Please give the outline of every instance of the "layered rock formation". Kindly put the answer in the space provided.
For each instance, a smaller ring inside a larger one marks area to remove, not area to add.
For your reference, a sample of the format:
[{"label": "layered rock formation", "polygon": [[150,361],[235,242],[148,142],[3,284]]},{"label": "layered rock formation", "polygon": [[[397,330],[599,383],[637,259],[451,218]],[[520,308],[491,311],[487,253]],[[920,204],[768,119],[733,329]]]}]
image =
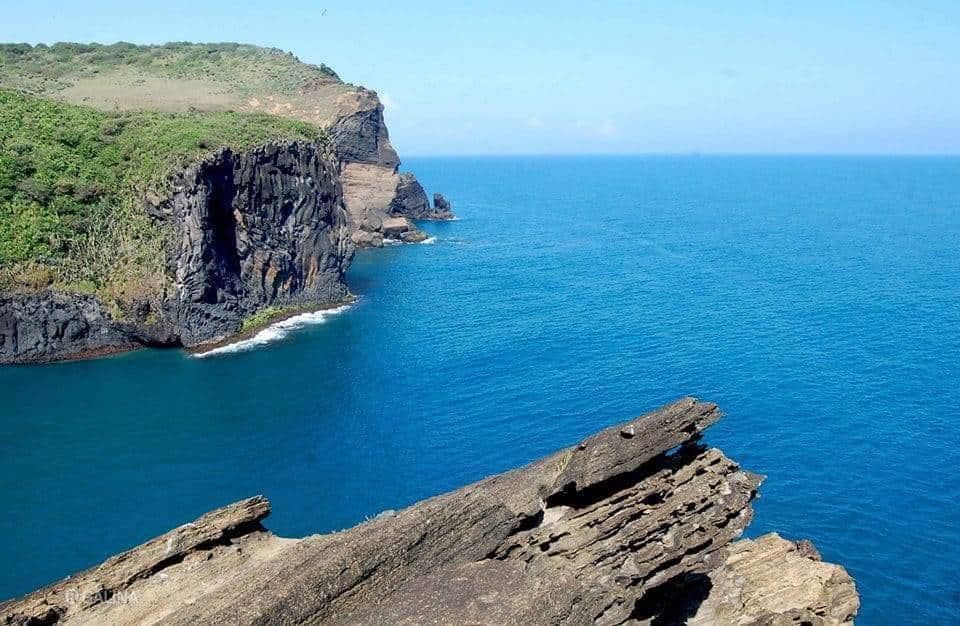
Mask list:
[{"label": "layered rock formation", "polygon": [[399,157],[389,141],[389,134],[383,118],[383,106],[375,92],[360,88],[337,120],[328,127],[341,161],[341,175],[346,209],[354,244],[360,247],[380,247],[386,239],[410,242],[421,241],[427,237],[410,221],[416,219],[433,219],[422,208],[427,196],[412,173],[399,173]]},{"label": "layered rock formation", "polygon": [[260,496],[222,508],[93,568],[0,607],[5,624],[298,624],[674,624],[850,624],[859,606],[853,581],[840,566],[824,564],[808,543],[793,544],[771,534],[751,541],[735,541],[752,518],[750,504],[762,479],[699,442],[700,432],[720,417],[716,406],[688,398],[596,435],[530,465],[377,517],[347,531],[295,540],[277,538],[261,526],[270,505]]},{"label": "layered rock formation", "polygon": [[171,196],[146,203],[148,211],[168,225],[173,239],[167,246],[168,290],[158,301],[137,303],[126,312],[110,311],[92,296],[45,292],[0,295],[0,363],[32,362],[93,355],[145,345],[192,345],[219,340],[237,331],[244,319],[265,306],[296,307],[336,302],[348,295],[343,276],[353,251],[334,155],[329,149],[316,143],[269,144],[241,154],[225,149],[174,177]]}]

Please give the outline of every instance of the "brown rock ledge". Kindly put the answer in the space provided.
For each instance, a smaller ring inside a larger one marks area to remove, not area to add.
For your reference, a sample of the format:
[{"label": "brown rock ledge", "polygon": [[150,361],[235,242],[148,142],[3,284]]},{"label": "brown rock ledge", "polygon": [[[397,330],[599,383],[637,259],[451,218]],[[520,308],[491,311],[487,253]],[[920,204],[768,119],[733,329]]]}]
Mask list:
[{"label": "brown rock ledge", "polygon": [[548,624],[851,624],[859,604],[853,581],[841,567],[822,563],[809,543],[793,544],[775,535],[735,542],[752,517],[750,504],[762,479],[699,442],[700,432],[721,417],[716,405],[685,398],[644,416],[602,431],[578,444],[526,466],[369,520],[347,531],[292,540],[275,537],[259,523],[269,514],[269,502],[259,496],[219,509],[77,575],[0,606],[0,622],[7,624]]}]

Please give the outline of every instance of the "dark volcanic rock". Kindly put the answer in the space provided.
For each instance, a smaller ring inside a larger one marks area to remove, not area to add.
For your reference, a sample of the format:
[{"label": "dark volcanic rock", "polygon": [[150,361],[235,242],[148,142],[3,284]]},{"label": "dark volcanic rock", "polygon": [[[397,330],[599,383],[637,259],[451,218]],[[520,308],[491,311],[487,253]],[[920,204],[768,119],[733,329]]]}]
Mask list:
[{"label": "dark volcanic rock", "polygon": [[42,362],[65,355],[92,356],[149,345],[154,346],[177,344],[177,336],[169,326],[139,322],[118,322],[93,295],[48,292],[0,294],[0,363]]},{"label": "dark volcanic rock", "polygon": [[720,417],[716,406],[687,398],[647,415],[609,429],[532,464],[374,518],[347,531],[295,540],[279,539],[259,526],[268,506],[258,497],[220,509],[76,576],[0,606],[0,621],[10,624],[51,623],[282,624],[666,624],[696,618],[698,624],[850,624],[859,604],[853,582],[842,568],[809,558],[809,552],[772,534],[753,541],[735,541],[751,519],[750,503],[762,478],[741,469],[719,451],[699,444],[700,431]]},{"label": "dark volcanic rock", "polygon": [[404,172],[399,174],[399,181],[396,191],[396,195],[389,208],[391,214],[412,219],[419,219],[430,213],[430,205],[426,194],[423,188],[412,173]]},{"label": "dark volcanic rock", "polygon": [[412,173],[401,173],[399,182],[397,186],[396,195],[390,206],[390,212],[395,215],[417,220],[448,220],[454,217],[449,204],[440,193],[434,195],[435,205],[431,207],[425,191]]},{"label": "dark volcanic rock", "polygon": [[371,97],[362,100],[370,103],[367,108],[363,108],[350,115],[339,119],[328,131],[334,143],[338,155],[341,161],[374,164],[393,169],[399,165],[399,157],[389,141],[389,136],[383,117],[383,106],[372,92],[367,92]]},{"label": "dark volcanic rock", "polygon": [[433,199],[434,203],[433,214],[433,219],[453,219],[454,215],[450,204],[441,193],[435,193]]},{"label": "dark volcanic rock", "polygon": [[265,306],[291,307],[335,302],[348,294],[342,278],[353,254],[335,159],[329,151],[316,143],[268,144],[240,154],[226,149],[175,176],[169,198],[147,203],[147,210],[157,219],[165,222],[172,234],[166,256],[171,288],[152,309],[145,302],[117,319],[94,296],[51,292],[0,294],[0,363],[33,362],[89,356],[145,345],[192,345],[217,340],[236,332],[245,318]]},{"label": "dark volcanic rock", "polygon": [[176,294],[171,306],[183,345],[191,345],[232,334],[244,317],[262,306],[285,306],[337,300],[348,293],[342,279],[352,254],[335,166],[329,156],[314,144],[294,143],[264,146],[240,154],[227,150],[177,176],[172,197],[162,205],[162,214],[176,226],[178,245],[169,251],[169,265],[175,276]]}]

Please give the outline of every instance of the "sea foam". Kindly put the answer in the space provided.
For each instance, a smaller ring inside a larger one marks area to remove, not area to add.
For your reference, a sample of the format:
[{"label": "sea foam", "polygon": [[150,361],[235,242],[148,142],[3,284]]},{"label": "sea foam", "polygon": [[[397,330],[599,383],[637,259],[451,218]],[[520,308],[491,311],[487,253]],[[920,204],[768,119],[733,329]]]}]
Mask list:
[{"label": "sea foam", "polygon": [[251,337],[244,339],[203,352],[193,354],[192,356],[198,358],[204,358],[212,356],[242,352],[254,349],[261,346],[281,340],[292,332],[302,327],[324,323],[330,317],[348,309],[350,305],[344,305],[339,307],[300,314],[274,323],[259,331]]}]

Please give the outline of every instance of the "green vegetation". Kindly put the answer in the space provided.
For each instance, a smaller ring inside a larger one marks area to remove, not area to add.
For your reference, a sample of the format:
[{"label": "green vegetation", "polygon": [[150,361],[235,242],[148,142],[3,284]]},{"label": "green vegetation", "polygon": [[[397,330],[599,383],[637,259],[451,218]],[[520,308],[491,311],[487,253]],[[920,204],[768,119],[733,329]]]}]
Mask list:
[{"label": "green vegetation", "polygon": [[290,317],[297,314],[317,311],[336,306],[353,304],[357,297],[349,293],[336,301],[319,306],[313,303],[283,307],[277,306],[267,306],[257,311],[242,322],[239,334],[245,334],[252,333],[283,317]]},{"label": "green vegetation", "polygon": [[245,333],[260,328],[275,318],[293,311],[293,309],[286,309],[274,306],[270,306],[259,310],[254,314],[243,321],[239,333]]},{"label": "green vegetation", "polygon": [[64,43],[50,45],[0,44],[0,85],[15,88],[36,95],[52,95],[81,80],[119,71],[127,71],[172,79],[213,81],[231,87],[241,96],[255,95],[265,91],[287,94],[296,93],[303,85],[316,80],[339,81],[337,75],[325,65],[316,66],[302,63],[293,55],[277,49],[234,43],[200,44],[178,42],[155,46],[140,46],[122,42],[111,45]]},{"label": "green vegetation", "polygon": [[[161,294],[165,282],[164,257],[165,232],[146,215],[143,199],[149,195],[163,196],[171,172],[201,159],[223,146],[241,150],[273,140],[322,140],[322,132],[314,125],[263,114],[224,112],[161,113],[157,112],[109,112],[31,97],[15,91],[0,89],[0,288],[41,288],[47,286],[99,294],[108,302],[128,302]],[[56,45],[46,51],[55,54]],[[12,54],[10,45],[3,54]]]}]

